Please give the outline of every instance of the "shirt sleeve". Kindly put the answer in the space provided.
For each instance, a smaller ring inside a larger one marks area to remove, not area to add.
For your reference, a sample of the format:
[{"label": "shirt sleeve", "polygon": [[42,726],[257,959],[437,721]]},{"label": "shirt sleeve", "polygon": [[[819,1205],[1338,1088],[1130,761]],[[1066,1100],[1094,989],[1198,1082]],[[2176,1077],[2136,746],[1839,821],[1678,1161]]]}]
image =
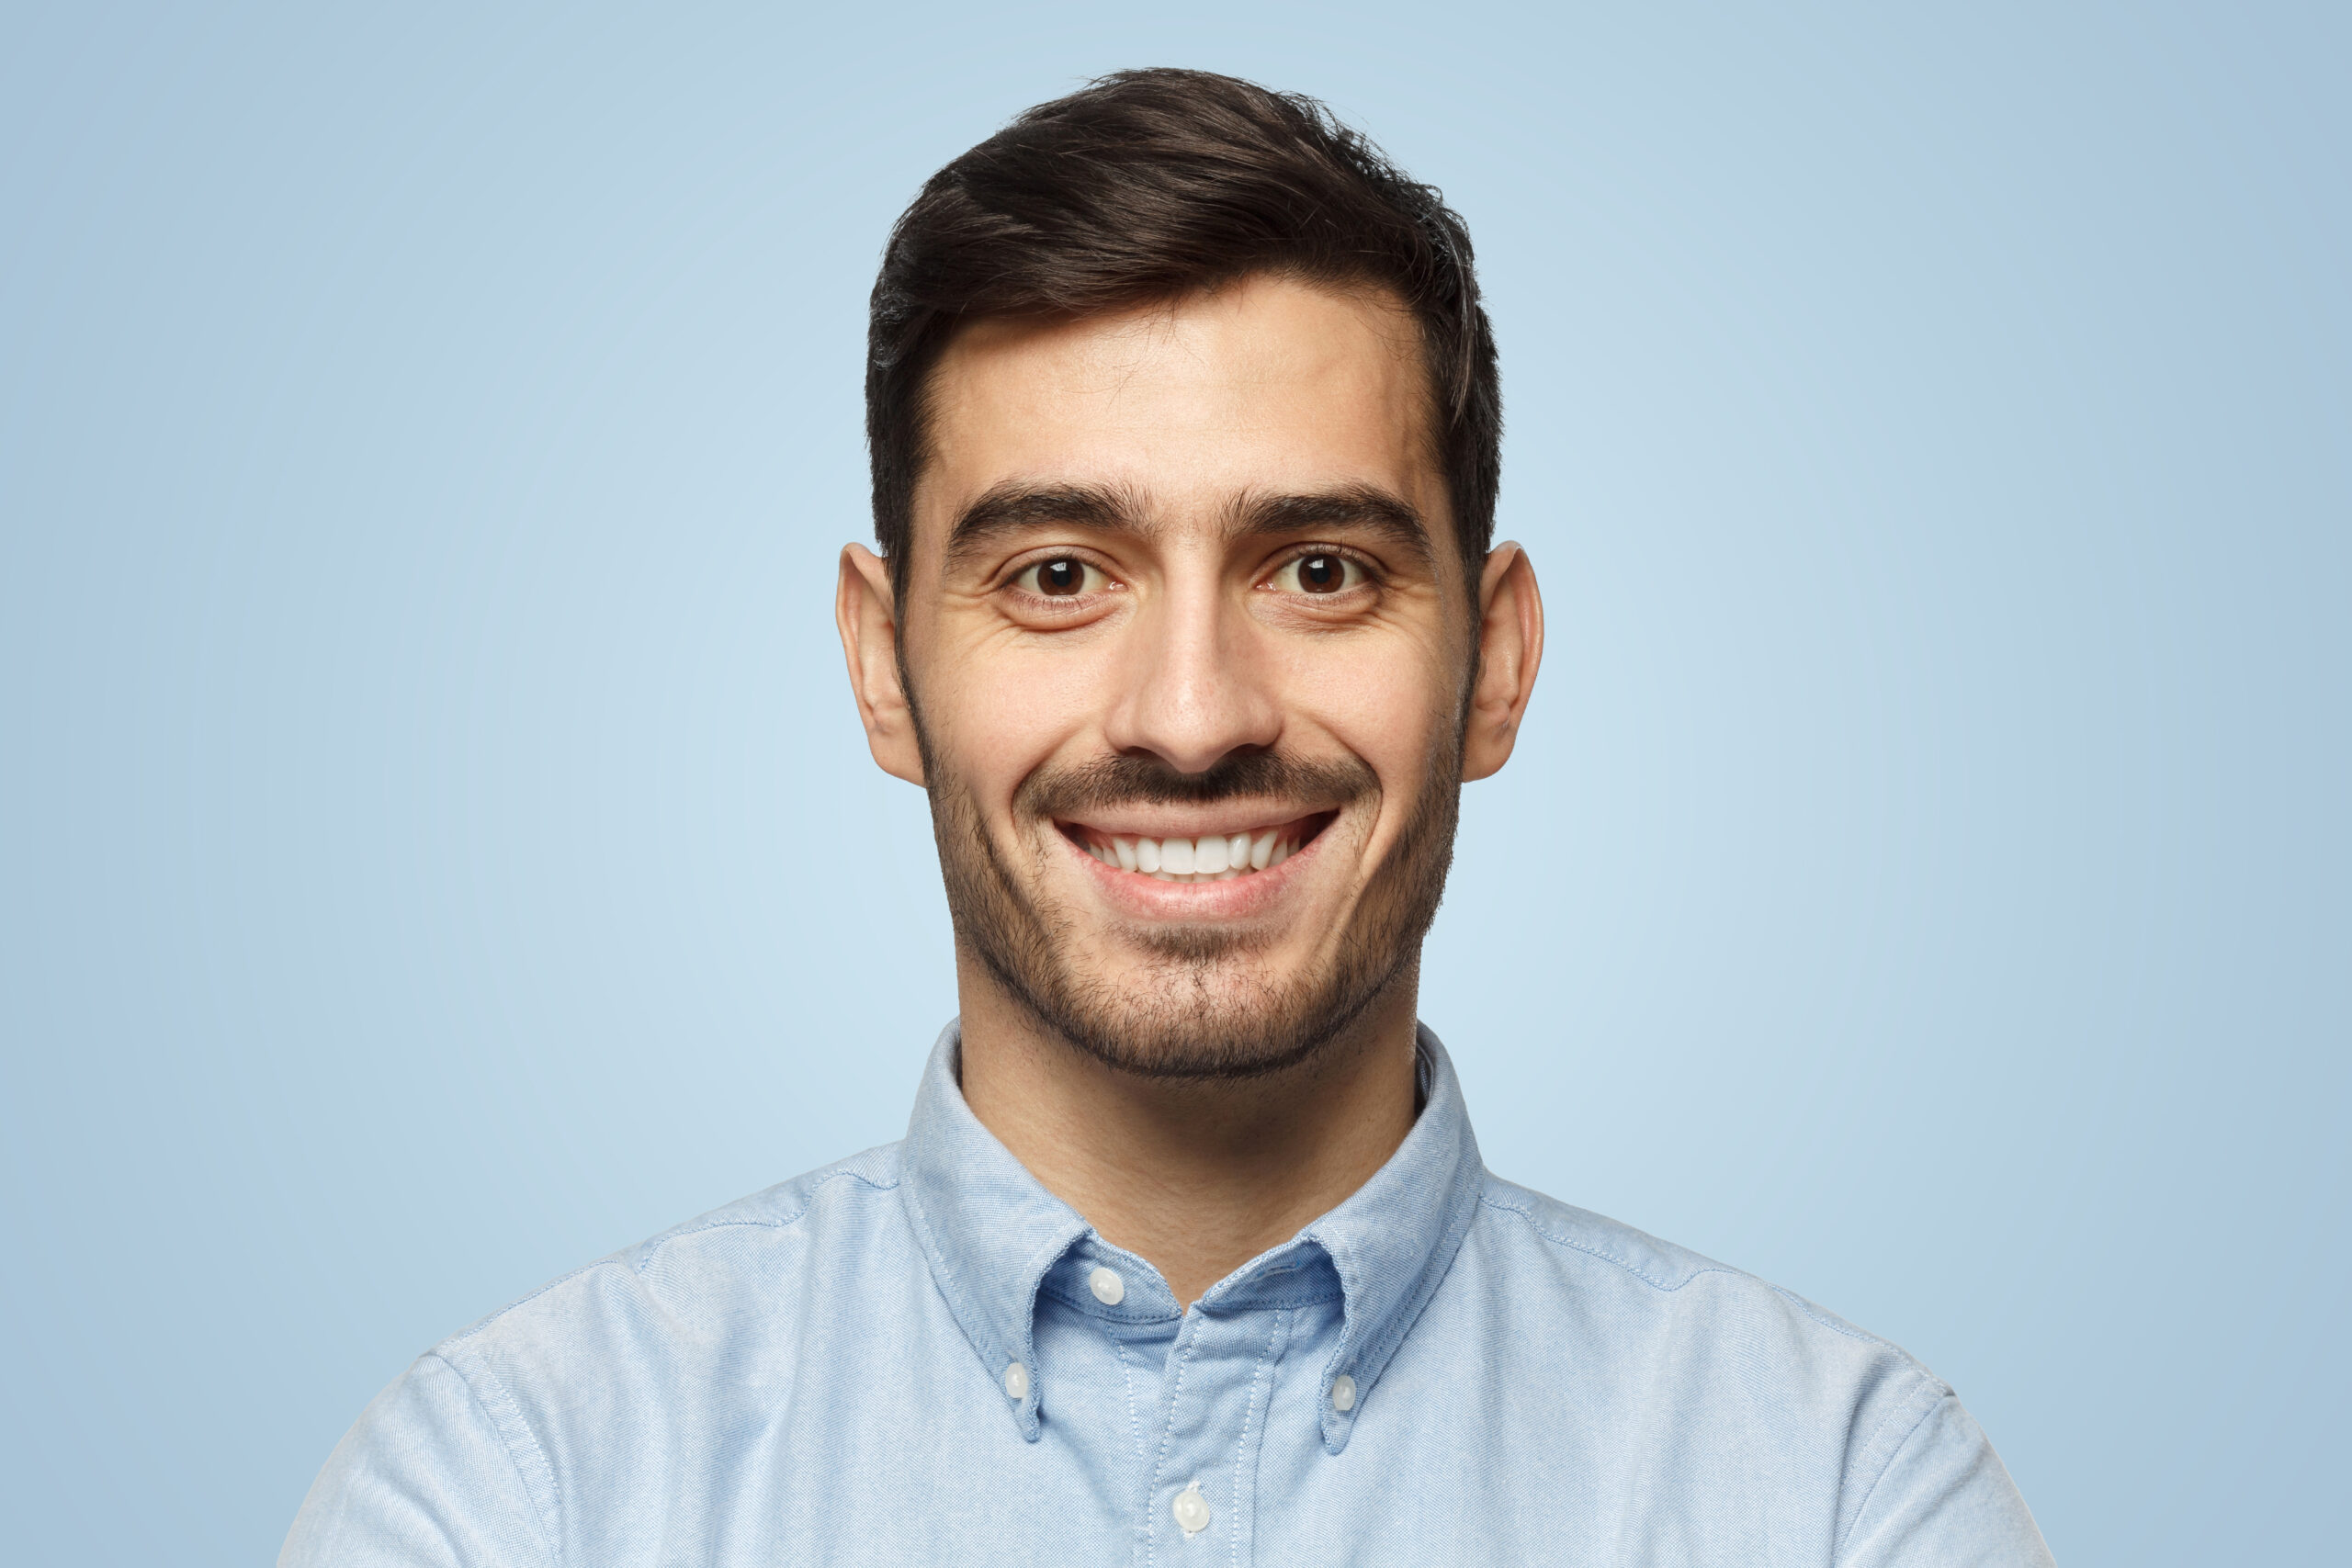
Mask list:
[{"label": "shirt sleeve", "polygon": [[1947,1392],[1927,1410],[1876,1480],[1838,1554],[1840,1568],[2052,1568],[2052,1558],[2018,1489],[1984,1433],[1955,1396]]},{"label": "shirt sleeve", "polygon": [[447,1361],[428,1353],[372,1403],[331,1454],[296,1518],[277,1562],[282,1568],[555,1568],[540,1510],[514,1452],[469,1382]]}]

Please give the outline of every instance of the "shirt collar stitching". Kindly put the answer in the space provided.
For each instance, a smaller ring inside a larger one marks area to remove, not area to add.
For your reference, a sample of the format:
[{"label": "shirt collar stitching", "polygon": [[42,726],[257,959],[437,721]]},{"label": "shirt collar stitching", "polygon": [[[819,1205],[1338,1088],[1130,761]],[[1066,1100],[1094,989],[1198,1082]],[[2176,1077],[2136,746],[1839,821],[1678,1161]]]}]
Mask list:
[{"label": "shirt collar stitching", "polygon": [[[972,1115],[953,1076],[959,1029],[951,1022],[935,1046],[910,1124],[899,1188],[943,1295],[993,1382],[1017,1359],[1031,1375],[1024,1399],[1007,1403],[1025,1438],[1036,1440],[1041,1396],[1035,1353],[1037,1297],[1046,1293],[1089,1315],[1105,1315],[1046,1283],[1055,1264],[1090,1233],[1082,1218],[1044,1189]],[[1452,1265],[1485,1191],[1486,1179],[1451,1066],[1433,1032],[1417,1031],[1417,1068],[1427,1100],[1402,1145],[1361,1190],[1284,1246],[1313,1244],[1329,1258],[1340,1285],[1342,1319],[1338,1344],[1321,1376],[1320,1421],[1328,1451],[1339,1453],[1367,1395]],[[1342,1371],[1354,1378],[1358,1396],[1350,1413],[1335,1412],[1329,1400],[1332,1383]],[[1335,1299],[1326,1290],[1312,1298],[1262,1297],[1239,1310],[1284,1310]],[[984,1213],[991,1190],[1006,1213]],[[1169,1319],[1121,1317],[1108,1321],[1146,1324]],[[928,1189],[949,1208],[924,1201]]]}]

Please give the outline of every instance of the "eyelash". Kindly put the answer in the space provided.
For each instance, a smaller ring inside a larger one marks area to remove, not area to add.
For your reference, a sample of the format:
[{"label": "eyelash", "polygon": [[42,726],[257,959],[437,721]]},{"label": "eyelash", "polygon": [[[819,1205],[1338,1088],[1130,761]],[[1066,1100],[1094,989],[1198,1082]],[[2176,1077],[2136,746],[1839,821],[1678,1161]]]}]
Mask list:
[{"label": "eyelash", "polygon": [[[1063,551],[1035,558],[1016,566],[1004,580],[1003,586],[1030,599],[1057,605],[1090,598],[1118,584],[1117,579],[1101,564],[1075,552]],[[1049,593],[1025,584],[1025,580],[1046,568],[1068,561],[1079,567],[1082,572],[1101,576],[1107,587],[1088,591],[1082,583],[1078,592],[1068,594]]]},{"label": "eyelash", "polygon": [[1370,560],[1348,549],[1319,544],[1299,547],[1283,557],[1274,567],[1270,578],[1318,557],[1328,557],[1340,561],[1359,573],[1363,581],[1343,586],[1326,594],[1307,593],[1307,597],[1337,597],[1353,592],[1364,587],[1379,587],[1383,580],[1382,574]]}]

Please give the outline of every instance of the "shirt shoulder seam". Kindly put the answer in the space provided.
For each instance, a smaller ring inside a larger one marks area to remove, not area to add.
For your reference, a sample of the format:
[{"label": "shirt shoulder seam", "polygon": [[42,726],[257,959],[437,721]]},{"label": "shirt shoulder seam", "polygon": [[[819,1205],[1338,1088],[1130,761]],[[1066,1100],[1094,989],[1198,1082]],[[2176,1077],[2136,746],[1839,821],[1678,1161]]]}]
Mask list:
[{"label": "shirt shoulder seam", "polygon": [[1617,1266],[1662,1292],[1672,1293],[1703,1274],[1715,1273],[1756,1281],[1792,1305],[1816,1325],[1856,1341],[1894,1350],[1922,1375],[1929,1375],[1894,1344],[1830,1315],[1799,1294],[1736,1268],[1707,1260],[1671,1283],[1657,1278],[1629,1259],[1618,1256],[1589,1243],[1545,1229],[1528,1208],[1482,1194],[1480,1203],[1518,1218],[1531,1230],[1544,1240]]},{"label": "shirt shoulder seam", "polygon": [[654,1239],[640,1249],[640,1255],[632,1265],[633,1271],[641,1275],[656,1255],[674,1241],[725,1228],[754,1228],[790,1229],[807,1217],[823,1189],[842,1179],[854,1180],[875,1191],[893,1191],[899,1185],[898,1179],[881,1180],[856,1170],[842,1168],[827,1173],[808,1186],[799,1207],[787,1216],[753,1218],[746,1217],[710,1217],[698,1221],[691,1221]]},{"label": "shirt shoulder seam", "polygon": [[1749,1278],[1743,1271],[1712,1262],[1691,1269],[1679,1280],[1670,1282],[1656,1278],[1630,1260],[1583,1241],[1545,1229],[1527,1208],[1497,1200],[1491,1195],[1481,1194],[1480,1204],[1516,1217],[1541,1238],[1616,1266],[1656,1289],[1671,1294],[1700,1275],[1713,1272]]},{"label": "shirt shoulder seam", "polygon": [[[462,1367],[437,1348],[424,1353],[457,1375],[468,1393],[498,1435],[518,1481],[532,1504],[536,1523],[550,1563],[560,1568],[563,1560],[558,1519],[548,1517],[560,1512],[560,1491],[545,1451],[504,1384],[477,1355],[465,1358],[472,1366]],[[475,1380],[487,1383],[499,1399],[500,1407],[494,1410]],[[518,1439],[538,1474],[540,1484],[534,1485],[533,1472],[518,1450]]]},{"label": "shirt shoulder seam", "polygon": [[501,1320],[543,1295],[597,1269],[618,1262],[640,1277],[655,1255],[676,1239],[719,1229],[739,1227],[788,1229],[806,1217],[822,1189],[837,1179],[850,1179],[878,1191],[896,1190],[898,1180],[878,1180],[855,1170],[837,1169],[810,1183],[799,1207],[789,1215],[777,1218],[709,1218],[689,1222],[640,1246],[641,1256],[632,1262],[626,1252],[607,1255],[568,1271],[549,1280],[446,1338],[429,1353],[439,1354],[444,1348],[462,1346],[480,1336]]}]

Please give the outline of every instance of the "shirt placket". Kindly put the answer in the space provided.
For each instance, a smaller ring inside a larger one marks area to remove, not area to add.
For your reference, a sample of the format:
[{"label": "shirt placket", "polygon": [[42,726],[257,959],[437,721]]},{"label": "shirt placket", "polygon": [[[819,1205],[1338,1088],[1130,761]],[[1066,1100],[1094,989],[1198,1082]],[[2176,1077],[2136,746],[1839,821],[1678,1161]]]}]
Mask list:
[{"label": "shirt placket", "polygon": [[1163,1374],[1157,1444],[1137,1531],[1137,1562],[1145,1568],[1182,1568],[1191,1564],[1242,1564],[1250,1562],[1259,1459],[1272,1388],[1294,1314],[1277,1307],[1221,1311],[1196,1307],[1186,1314]]}]

